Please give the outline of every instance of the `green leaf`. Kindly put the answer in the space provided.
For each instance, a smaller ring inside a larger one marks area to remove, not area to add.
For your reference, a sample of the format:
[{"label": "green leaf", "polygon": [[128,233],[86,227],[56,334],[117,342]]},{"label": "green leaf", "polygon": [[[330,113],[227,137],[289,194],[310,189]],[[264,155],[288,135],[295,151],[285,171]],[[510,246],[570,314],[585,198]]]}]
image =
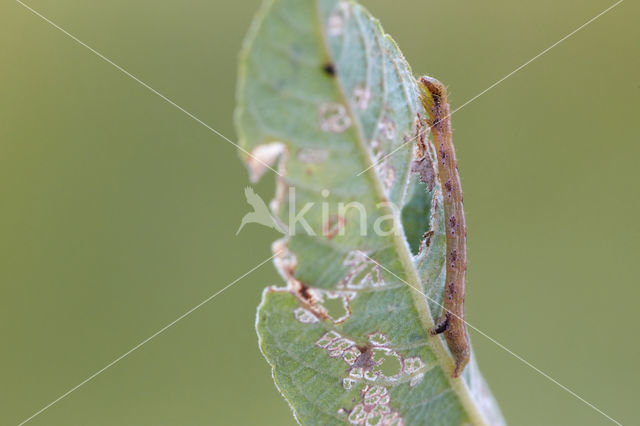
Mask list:
[{"label": "green leaf", "polygon": [[[408,142],[416,135],[417,115],[422,112],[416,81],[396,45],[364,8],[352,1],[324,0],[267,0],[253,23],[241,56],[236,124],[252,181],[256,181],[270,167],[278,168],[277,189],[271,207],[278,229],[287,230],[286,237],[273,243],[275,265],[285,284],[266,288],[255,320],[261,349],[271,366],[276,384],[290,405],[297,420],[305,424],[427,424],[432,425],[503,424],[502,416],[473,358],[460,378],[451,378],[454,363],[443,339],[427,333],[440,313],[445,273],[445,234],[440,187],[436,184],[430,192],[411,171],[414,145]],[[302,212],[307,223],[294,220]],[[399,149],[378,164],[378,160]]]}]

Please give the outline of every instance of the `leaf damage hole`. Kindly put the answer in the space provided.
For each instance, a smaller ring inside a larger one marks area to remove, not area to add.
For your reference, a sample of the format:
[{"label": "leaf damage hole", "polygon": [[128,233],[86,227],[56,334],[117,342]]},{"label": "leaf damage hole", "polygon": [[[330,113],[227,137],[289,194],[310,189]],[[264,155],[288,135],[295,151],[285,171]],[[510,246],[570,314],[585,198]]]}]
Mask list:
[{"label": "leaf damage hole", "polygon": [[353,250],[347,255],[343,264],[347,270],[345,277],[336,285],[340,289],[346,288],[359,290],[360,289],[381,287],[385,285],[379,265],[370,259],[366,253],[358,250]]},{"label": "leaf damage hole", "polygon": [[365,111],[369,107],[372,96],[372,92],[368,87],[364,86],[357,86],[353,92],[353,103],[355,107],[363,111]]},{"label": "leaf damage hole", "polygon": [[[382,150],[380,141],[374,138],[371,142],[371,149],[372,159],[375,165],[374,169],[376,173],[381,180],[384,190],[387,191],[391,188],[395,180],[395,168],[391,167],[390,161],[384,150]],[[390,132],[387,127],[379,127],[379,131],[381,129],[386,133]]]},{"label": "leaf damage hole", "polygon": [[[415,137],[416,143],[410,170],[412,174],[417,174],[420,182],[426,185],[424,193],[415,193],[412,197],[412,201],[419,201],[422,197],[422,202],[431,202],[429,223],[423,223],[427,228],[423,234],[421,239],[416,235],[412,235],[410,241],[413,252],[415,256],[419,256],[424,255],[431,242],[433,236],[436,223],[436,214],[438,211],[438,197],[441,191],[439,184],[436,189],[438,179],[436,167],[437,156],[436,151],[428,136],[430,129],[429,125],[423,118],[418,112],[415,123]],[[415,214],[412,210],[408,209],[402,212],[408,215]],[[430,192],[430,197],[426,196]]]},{"label": "leaf damage hole", "polygon": [[319,321],[317,317],[311,312],[301,307],[300,307],[294,310],[294,317],[300,322],[306,324],[310,324],[315,323]]},{"label": "leaf damage hole", "polygon": [[381,135],[388,140],[393,140],[395,136],[395,124],[389,117],[385,117],[378,123],[378,130]]},{"label": "leaf damage hole", "polygon": [[429,192],[432,192],[435,185],[436,175],[434,164],[429,147],[430,146],[427,134],[430,128],[424,122],[420,114],[417,114],[415,139],[416,141],[414,156],[411,166],[411,172],[419,175],[421,182],[426,184]]},{"label": "leaf damage hole", "polygon": [[345,106],[339,103],[323,103],[319,105],[318,114],[318,121],[320,129],[325,132],[336,133],[342,133],[351,126],[351,119],[347,113]]},{"label": "leaf damage hole", "polygon": [[397,353],[386,348],[377,348],[373,350],[373,359],[377,366],[373,369],[382,376],[391,377],[399,375],[402,370],[402,362]]},{"label": "leaf damage hole", "polygon": [[320,298],[317,303],[320,305],[327,316],[334,324],[341,324],[349,318],[351,314],[350,302],[356,297],[356,293],[348,291],[331,291],[317,290]]},{"label": "leaf damage hole", "polygon": [[[269,287],[269,291],[282,292],[287,292],[295,296],[302,305],[303,308],[309,311],[319,319],[324,319],[328,318],[326,310],[322,305],[317,302],[322,302],[322,297],[318,292],[296,278],[294,274],[297,266],[297,256],[289,250],[287,240],[281,239],[273,243],[273,252],[277,254],[274,258],[274,263],[278,272],[285,279],[287,284],[286,288]],[[306,316],[302,315],[299,311],[294,311],[294,315],[300,322],[300,317],[306,320]]]},{"label": "leaf damage hole", "polygon": [[348,420],[351,424],[360,425],[368,425],[403,426],[404,422],[401,416],[390,408],[390,403],[391,399],[387,388],[382,386],[373,386],[367,385],[361,392],[362,398],[362,402],[358,403],[349,413]]},{"label": "leaf damage hole", "polygon": [[334,320],[348,316],[347,308],[342,297],[334,297],[332,298],[327,296],[323,304],[330,318]]},{"label": "leaf damage hole", "polygon": [[[286,156],[286,146],[281,142],[276,141],[256,146],[251,152],[246,161],[249,173],[250,181],[253,183],[257,182],[263,176],[265,172],[273,166],[279,158],[283,165],[282,159]],[[282,166],[278,173],[283,174]]]},{"label": "leaf damage hole", "polygon": [[345,21],[349,19],[351,15],[351,11],[348,3],[341,1],[338,5],[336,9],[331,15],[328,20],[327,25],[327,33],[330,37],[334,37],[342,35],[344,30]]},{"label": "leaf damage hole", "polygon": [[299,161],[305,164],[310,165],[315,165],[324,163],[327,159],[329,155],[329,151],[325,149],[302,148],[298,152],[297,157]]}]

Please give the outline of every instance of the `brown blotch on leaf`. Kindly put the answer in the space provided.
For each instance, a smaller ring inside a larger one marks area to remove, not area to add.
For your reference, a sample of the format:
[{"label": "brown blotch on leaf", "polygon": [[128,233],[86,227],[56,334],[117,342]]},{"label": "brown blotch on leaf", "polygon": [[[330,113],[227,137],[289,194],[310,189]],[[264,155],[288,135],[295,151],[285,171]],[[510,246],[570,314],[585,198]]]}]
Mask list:
[{"label": "brown blotch on leaf", "polygon": [[312,291],[311,287],[297,280],[295,280],[296,285],[290,290],[294,296],[298,298],[301,303],[303,307],[309,310],[317,317],[322,320],[330,319],[330,318],[326,309],[322,304],[319,304],[317,299],[314,295]]},{"label": "brown blotch on leaf", "polygon": [[415,160],[412,160],[410,172],[419,174],[420,182],[425,183],[429,192],[432,192],[435,184],[436,174],[432,161],[427,150],[425,139],[425,130],[421,116],[418,112],[416,120],[416,142]]},{"label": "brown blotch on leaf", "polygon": [[313,297],[310,293],[309,290],[309,286],[305,285],[304,283],[300,283],[299,295],[300,295],[302,299],[310,303],[314,302],[313,301]]},{"label": "brown blotch on leaf", "polygon": [[429,230],[423,234],[423,238],[425,243],[425,247],[429,247],[431,243],[432,236],[434,235],[434,231],[433,230]]},{"label": "brown blotch on leaf", "polygon": [[369,371],[373,369],[377,365],[375,360],[373,358],[373,352],[371,346],[367,345],[363,346],[358,345],[357,348],[360,352],[360,354],[354,362],[349,369],[350,370],[357,368],[361,368],[365,371]]},{"label": "brown blotch on leaf", "polygon": [[412,161],[411,168],[411,173],[418,173],[420,178],[420,182],[425,183],[429,192],[432,192],[435,184],[435,174],[432,163],[428,155],[424,155],[423,157]]}]

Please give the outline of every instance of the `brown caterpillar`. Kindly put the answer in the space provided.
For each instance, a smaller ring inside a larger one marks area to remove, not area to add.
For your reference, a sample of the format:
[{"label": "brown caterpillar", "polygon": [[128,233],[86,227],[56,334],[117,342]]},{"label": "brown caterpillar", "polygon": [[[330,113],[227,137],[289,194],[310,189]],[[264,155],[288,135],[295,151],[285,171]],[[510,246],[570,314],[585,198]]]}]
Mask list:
[{"label": "brown caterpillar", "polygon": [[426,123],[430,127],[437,154],[438,169],[438,177],[442,186],[445,218],[446,240],[446,277],[443,301],[443,309],[440,317],[434,328],[429,331],[433,335],[444,333],[447,344],[455,360],[455,368],[451,376],[458,377],[468,362],[470,355],[470,346],[464,319],[465,282],[466,266],[466,229],[462,191],[453,142],[449,106],[445,87],[438,81],[430,77],[421,77],[419,81],[421,92],[421,101],[427,115]]}]

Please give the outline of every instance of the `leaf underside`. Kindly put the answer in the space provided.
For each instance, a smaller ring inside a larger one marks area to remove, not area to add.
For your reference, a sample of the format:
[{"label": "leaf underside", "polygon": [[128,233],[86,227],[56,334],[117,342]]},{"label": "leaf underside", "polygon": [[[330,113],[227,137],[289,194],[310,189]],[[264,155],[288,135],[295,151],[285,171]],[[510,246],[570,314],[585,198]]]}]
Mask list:
[{"label": "leaf underside", "polygon": [[[289,229],[288,236],[274,243],[275,263],[285,285],[265,288],[256,321],[261,350],[272,367],[275,383],[290,405],[297,420],[304,424],[426,424],[430,425],[503,424],[502,416],[473,359],[460,378],[451,379],[452,360],[441,337],[430,337],[427,331],[439,314],[445,275],[445,235],[440,187],[436,184],[431,193],[411,171],[414,144],[406,143],[416,135],[416,117],[421,111],[416,82],[402,54],[369,13],[355,2],[334,0],[266,0],[250,31],[241,58],[236,122],[241,144],[252,156],[242,153],[254,181],[272,164],[283,176],[277,178],[277,194],[270,207],[282,224],[289,224],[290,209],[299,213],[307,203],[327,204],[330,220],[324,223],[320,207],[310,209],[304,217],[316,234],[311,236],[305,229]],[[338,214],[338,203],[358,202],[366,209],[366,236],[361,230],[360,213],[355,207]],[[383,235],[374,231],[375,223],[386,216],[385,228],[397,225],[401,234]],[[389,201],[400,208],[394,211],[379,204]],[[397,149],[395,153],[371,168],[378,160]],[[295,198],[289,196],[289,188],[295,188]]]}]

